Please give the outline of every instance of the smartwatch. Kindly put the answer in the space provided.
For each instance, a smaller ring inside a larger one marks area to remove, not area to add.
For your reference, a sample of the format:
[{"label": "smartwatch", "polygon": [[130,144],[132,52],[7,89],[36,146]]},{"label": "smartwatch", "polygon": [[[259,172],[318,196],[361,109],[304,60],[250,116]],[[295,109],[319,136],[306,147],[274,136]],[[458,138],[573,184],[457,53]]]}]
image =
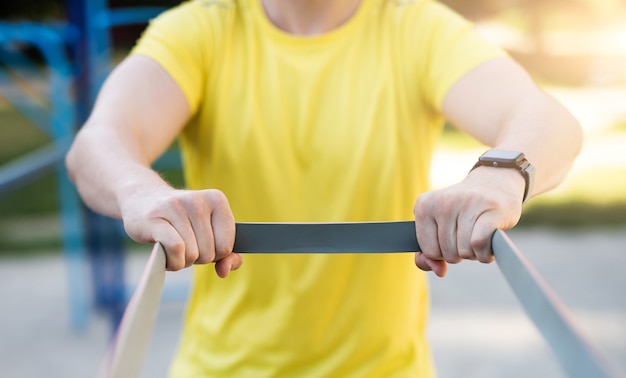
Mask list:
[{"label": "smartwatch", "polygon": [[502,150],[493,149],[486,152],[480,156],[477,162],[470,171],[478,167],[483,166],[502,168],[513,168],[519,171],[525,181],[525,187],[523,199],[523,203],[525,202],[532,191],[534,182],[534,166],[530,164],[522,152]]}]

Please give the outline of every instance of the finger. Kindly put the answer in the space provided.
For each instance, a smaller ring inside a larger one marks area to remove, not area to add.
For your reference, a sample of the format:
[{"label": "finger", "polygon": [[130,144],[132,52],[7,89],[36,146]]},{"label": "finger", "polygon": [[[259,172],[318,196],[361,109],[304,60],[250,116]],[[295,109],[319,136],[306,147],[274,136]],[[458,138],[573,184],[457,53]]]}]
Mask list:
[{"label": "finger", "polygon": [[185,244],[182,238],[174,227],[168,221],[159,219],[160,220],[153,221],[149,227],[152,231],[151,241],[161,243],[166,253],[166,270],[171,271],[176,271],[185,268]]},{"label": "finger", "polygon": [[198,247],[198,255],[193,264],[206,264],[215,261],[216,254],[215,249],[214,234],[211,219],[211,214],[212,210],[210,204],[200,195],[200,201],[192,201],[192,204],[188,210],[191,224],[194,232],[196,243]]},{"label": "finger", "polygon": [[184,267],[188,267],[194,264],[194,262],[199,258],[199,249],[194,230],[190,220],[185,212],[177,212],[172,214],[168,220],[170,223],[176,230],[184,242],[184,258],[185,262]]},{"label": "finger", "polygon": [[497,227],[496,213],[492,212],[486,212],[477,218],[472,231],[471,240],[471,247],[480,262],[487,263],[494,261],[494,257],[491,244],[492,237]]},{"label": "finger", "polygon": [[217,262],[216,261],[215,268],[216,272],[220,278],[226,278],[231,271],[239,269],[243,263],[243,259],[241,255],[237,253],[230,253],[225,257]]},{"label": "finger", "polygon": [[447,263],[443,260],[436,260],[430,259],[420,252],[417,252],[415,256],[415,262],[418,268],[424,271],[432,271],[439,277],[444,277],[447,272]]},{"label": "finger", "polygon": [[208,216],[205,220],[196,220],[192,222],[196,236],[198,247],[198,256],[194,263],[195,264],[205,264],[213,262],[216,260],[215,244],[214,239],[214,233]]},{"label": "finger", "polygon": [[457,248],[459,257],[468,260],[478,260],[471,245],[472,232],[476,221],[476,217],[472,211],[463,211],[459,216],[457,223]]},{"label": "finger", "polygon": [[189,211],[190,207],[188,199],[184,194],[168,198],[165,203],[161,204],[162,209],[156,219],[161,219],[170,223],[180,236],[184,243],[184,251],[185,267],[191,266],[197,259],[199,255],[199,251],[195,233],[189,217]]},{"label": "finger", "polygon": [[215,257],[215,261],[220,261],[232,253],[235,237],[235,221],[226,196],[220,191],[216,190],[212,190],[210,194],[212,207],[211,221],[214,239]]},{"label": "finger", "polygon": [[452,217],[443,223],[437,225],[437,232],[441,253],[445,261],[452,264],[458,263],[463,260],[459,257],[457,249],[457,240],[456,236],[457,230],[457,225],[456,216],[450,215]]},{"label": "finger", "polygon": [[416,234],[422,253],[427,257],[434,260],[440,260],[444,258],[441,252],[438,237],[437,225],[435,221],[426,206],[419,204],[424,197],[423,194],[418,201],[415,208],[416,230]]}]

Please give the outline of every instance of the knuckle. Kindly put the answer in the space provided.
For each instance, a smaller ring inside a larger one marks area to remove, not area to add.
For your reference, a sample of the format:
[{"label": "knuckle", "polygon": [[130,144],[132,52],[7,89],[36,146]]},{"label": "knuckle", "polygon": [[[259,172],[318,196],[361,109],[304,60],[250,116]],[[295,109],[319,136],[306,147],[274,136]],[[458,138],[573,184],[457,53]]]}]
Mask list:
[{"label": "knuckle", "polygon": [[470,243],[472,250],[476,251],[480,251],[484,250],[489,247],[489,242],[490,241],[485,238],[479,237],[473,237],[470,242]]},{"label": "knuckle", "polygon": [[216,260],[216,256],[215,251],[211,248],[206,248],[206,249],[200,252],[198,257],[196,260],[196,264],[205,264],[213,262]]},{"label": "knuckle", "polygon": [[124,219],[123,222],[124,231],[129,237],[135,241],[140,242],[151,242],[151,235],[150,230],[148,230],[144,227],[142,222],[137,221],[133,219]]},{"label": "knuckle", "polygon": [[185,195],[178,198],[177,201],[176,208],[181,210],[188,216],[192,217],[203,212],[207,206],[204,198],[193,193],[189,194],[185,192]]},{"label": "knuckle", "polygon": [[459,249],[459,257],[463,259],[470,260],[472,260],[476,258],[476,257],[473,251],[469,249]]},{"label": "knuckle", "polygon": [[194,248],[188,248],[185,252],[185,259],[188,264],[192,264],[197,261],[200,256],[200,254],[198,250]]},{"label": "knuckle", "polygon": [[442,192],[438,199],[437,205],[438,213],[449,214],[454,210],[459,207],[460,203],[459,202],[459,198],[455,192],[450,191]]},{"label": "knuckle", "polygon": [[166,249],[170,249],[172,254],[176,255],[177,256],[181,256],[185,253],[186,247],[184,241],[180,240],[179,240],[172,242],[167,245]]},{"label": "knuckle", "polygon": [[224,258],[229,255],[232,251],[232,246],[230,246],[226,243],[220,243],[216,245],[215,254],[215,258],[216,260],[220,260]]},{"label": "knuckle", "polygon": [[414,259],[416,266],[422,270],[427,271],[431,270],[429,266],[426,262],[423,253],[416,253]]},{"label": "knuckle", "polygon": [[[171,209],[179,209],[184,208],[184,203],[185,197],[180,195],[178,192],[176,195],[169,196],[164,199],[162,203],[164,208],[165,207]],[[153,208],[153,211],[159,211],[160,213],[160,208]]]},{"label": "knuckle", "polygon": [[212,262],[214,260],[208,255],[204,254],[199,256],[199,258],[195,260],[195,264],[207,264]]},{"label": "knuckle", "polygon": [[490,250],[490,240],[487,238],[482,237],[478,238],[473,238],[471,241],[471,248],[475,251],[475,255],[477,260],[483,263],[488,263],[493,261],[493,255]]},{"label": "knuckle", "polygon": [[179,270],[185,267],[185,244],[181,241],[178,241],[170,243],[163,243],[164,245],[167,257],[167,266],[169,270]]},{"label": "knuckle", "polygon": [[429,199],[433,196],[431,192],[425,192],[420,195],[417,199],[414,206],[414,213],[416,217],[422,216],[427,213],[428,205],[432,201]]},{"label": "knuckle", "polygon": [[447,256],[444,258],[446,262],[452,264],[456,264],[460,262],[461,260],[462,259],[458,256]]},{"label": "knuckle", "polygon": [[185,263],[184,259],[180,257],[170,253],[168,253],[167,256],[167,270],[173,271],[177,271],[182,269],[185,268]]},{"label": "knuckle", "polygon": [[185,268],[185,265],[182,261],[180,262],[168,264],[168,266],[167,270],[175,272],[181,270]]},{"label": "knuckle", "polygon": [[[159,207],[151,207],[147,209],[146,209],[144,213],[139,215],[137,216],[141,219],[156,219],[161,217],[162,213],[162,209]],[[168,205],[168,203],[166,200],[165,204]]]},{"label": "knuckle", "polygon": [[433,259],[440,259],[443,257],[441,252],[438,246],[436,245],[430,245],[432,246],[422,248],[422,253],[426,258]]},{"label": "knuckle", "polygon": [[215,189],[209,189],[204,193],[206,193],[206,197],[208,202],[214,207],[222,206],[222,205],[227,203],[227,199],[225,195],[221,190]]}]

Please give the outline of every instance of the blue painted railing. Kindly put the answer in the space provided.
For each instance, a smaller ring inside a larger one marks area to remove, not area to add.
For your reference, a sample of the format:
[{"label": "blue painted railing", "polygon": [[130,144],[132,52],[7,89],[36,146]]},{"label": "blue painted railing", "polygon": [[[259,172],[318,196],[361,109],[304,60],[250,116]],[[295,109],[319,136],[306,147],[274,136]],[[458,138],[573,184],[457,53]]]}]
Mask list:
[{"label": "blue painted railing", "polygon": [[[68,21],[43,24],[27,22],[0,22],[0,94],[33,124],[46,133],[51,139],[51,144],[0,167],[0,196],[16,189],[55,169],[59,188],[61,225],[65,256],[67,260],[71,326],[78,331],[86,328],[93,305],[109,313],[114,328],[127,302],[124,274],[124,250],[125,238],[119,222],[93,213],[82,205],[62,163],[76,130],[85,119],[92,105],[99,87],[110,70],[112,57],[110,29],[117,26],[145,23],[164,9],[154,7],[119,9],[109,10],[106,0],[66,0],[69,17]],[[17,48],[18,44],[26,44],[37,49],[41,54],[45,68],[33,62]],[[178,159],[169,158],[170,166],[178,164]],[[86,289],[91,286],[94,290],[91,296]],[[30,85],[27,92],[22,88],[25,83]]]},{"label": "blue painted railing", "polygon": [[0,167],[0,195],[16,189],[52,169],[56,170],[57,182],[60,199],[60,215],[63,235],[64,252],[67,264],[71,323],[75,328],[80,329],[86,327],[89,303],[86,288],[86,260],[84,252],[84,237],[81,205],[76,192],[69,180],[62,160],[73,137],[76,124],[73,96],[72,66],[66,52],[66,43],[56,31],[43,25],[27,23],[0,23],[0,46],[10,46],[14,42],[28,43],[39,51],[44,61],[47,73],[41,76],[46,80],[47,91],[41,93],[44,103],[40,104],[18,88],[10,86],[11,71],[15,71],[19,80],[27,81],[31,78],[20,73],[24,68],[32,73],[38,71],[24,56],[20,56],[18,52],[4,49],[0,57],[7,59],[3,65],[9,69],[1,69],[2,93],[16,108],[24,112],[39,127],[48,133],[52,140],[50,145],[19,159]]}]

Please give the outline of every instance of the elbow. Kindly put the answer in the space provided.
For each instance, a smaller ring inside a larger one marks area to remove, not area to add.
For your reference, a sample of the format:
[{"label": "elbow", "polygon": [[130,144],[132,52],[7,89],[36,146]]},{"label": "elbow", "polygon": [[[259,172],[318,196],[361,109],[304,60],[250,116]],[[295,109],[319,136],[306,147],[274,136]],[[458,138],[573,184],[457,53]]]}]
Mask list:
[{"label": "elbow", "polygon": [[578,121],[578,120],[574,119],[576,134],[576,146],[575,144],[576,150],[576,155],[577,155],[581,152],[583,145],[584,137],[584,133],[582,127]]},{"label": "elbow", "polygon": [[567,110],[563,107],[563,112],[561,117],[554,120],[559,122],[560,127],[555,128],[558,134],[554,140],[556,141],[555,147],[561,157],[560,162],[560,169],[553,171],[553,177],[555,181],[547,189],[551,189],[560,185],[565,178],[570,172],[577,158],[581,152],[584,144],[584,131],[579,121]]},{"label": "elbow", "polygon": [[542,102],[544,106],[538,106],[539,109],[543,109],[547,128],[547,134],[541,133],[542,140],[550,140],[561,156],[565,159],[564,163],[572,164],[582,150],[584,142],[584,131],[578,119],[560,102],[550,96],[545,95],[546,101]]},{"label": "elbow", "polygon": [[76,176],[76,166],[75,159],[76,161],[75,152],[75,144],[72,144],[72,145],[69,150],[65,156],[65,160],[64,161],[65,165],[69,178],[72,182],[75,182]]},{"label": "elbow", "polygon": [[566,118],[563,123],[566,127],[564,133],[568,136],[567,140],[572,156],[572,161],[579,155],[582,150],[584,141],[584,132],[582,127],[579,121],[570,113],[566,111]]},{"label": "elbow", "polygon": [[70,180],[75,184],[77,179],[79,169],[80,161],[79,151],[80,149],[80,131],[75,138],[73,142],[65,156],[64,163]]}]

